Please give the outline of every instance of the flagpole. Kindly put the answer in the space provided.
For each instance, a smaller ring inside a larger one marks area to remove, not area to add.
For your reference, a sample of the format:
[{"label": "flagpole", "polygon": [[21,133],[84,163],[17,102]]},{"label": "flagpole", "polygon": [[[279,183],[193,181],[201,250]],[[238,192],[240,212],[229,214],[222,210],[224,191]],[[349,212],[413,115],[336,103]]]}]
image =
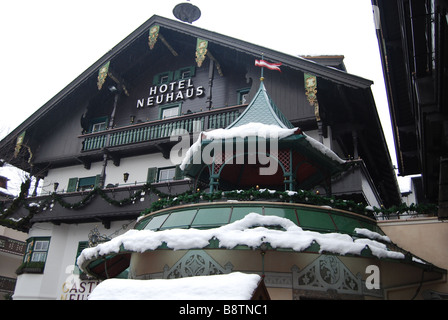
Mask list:
[{"label": "flagpole", "polygon": [[[262,65],[261,70],[261,74],[260,81],[263,82],[264,80],[264,68]],[[261,56],[261,60],[264,60],[264,53],[262,53]]]}]

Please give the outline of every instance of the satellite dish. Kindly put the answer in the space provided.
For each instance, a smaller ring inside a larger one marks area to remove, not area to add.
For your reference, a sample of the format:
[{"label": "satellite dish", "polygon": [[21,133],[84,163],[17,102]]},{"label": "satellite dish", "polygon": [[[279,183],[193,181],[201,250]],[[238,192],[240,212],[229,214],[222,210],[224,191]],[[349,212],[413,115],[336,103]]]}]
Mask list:
[{"label": "satellite dish", "polygon": [[191,23],[199,19],[201,15],[201,12],[199,8],[195,6],[190,3],[181,3],[177,5],[176,5],[173,11],[174,16],[181,21]]}]

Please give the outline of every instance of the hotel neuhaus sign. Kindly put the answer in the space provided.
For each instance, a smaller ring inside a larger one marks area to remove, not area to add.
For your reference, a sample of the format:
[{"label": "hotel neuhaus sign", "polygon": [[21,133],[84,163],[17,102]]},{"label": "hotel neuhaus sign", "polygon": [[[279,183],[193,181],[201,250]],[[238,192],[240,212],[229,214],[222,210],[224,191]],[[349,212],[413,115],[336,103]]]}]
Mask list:
[{"label": "hotel neuhaus sign", "polygon": [[187,99],[191,99],[196,97],[200,97],[204,95],[204,87],[202,86],[195,87],[193,83],[192,79],[185,79],[165,84],[162,84],[158,86],[152,86],[149,90],[149,97],[137,100],[136,109],[169,103],[173,103],[183,101]]}]

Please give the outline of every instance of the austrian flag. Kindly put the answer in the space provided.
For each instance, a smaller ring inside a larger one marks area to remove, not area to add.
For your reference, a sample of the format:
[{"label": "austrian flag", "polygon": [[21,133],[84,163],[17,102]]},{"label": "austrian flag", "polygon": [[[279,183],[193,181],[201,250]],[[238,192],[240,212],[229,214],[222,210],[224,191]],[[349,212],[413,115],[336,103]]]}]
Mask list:
[{"label": "austrian flag", "polygon": [[255,66],[261,67],[265,67],[271,70],[281,71],[280,66],[283,64],[281,63],[270,63],[264,60],[255,60]]}]

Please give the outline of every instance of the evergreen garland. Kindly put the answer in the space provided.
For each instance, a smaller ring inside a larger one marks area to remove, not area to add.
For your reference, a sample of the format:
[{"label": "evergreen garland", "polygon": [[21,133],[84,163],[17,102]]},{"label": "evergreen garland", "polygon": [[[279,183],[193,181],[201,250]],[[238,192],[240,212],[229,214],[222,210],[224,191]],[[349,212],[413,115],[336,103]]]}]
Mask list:
[{"label": "evergreen garland", "polygon": [[[202,202],[210,202],[222,200],[253,201],[272,201],[307,204],[321,206],[326,206],[368,216],[374,219],[376,215],[382,215],[387,218],[391,215],[399,215],[404,213],[429,214],[437,215],[437,205],[424,203],[407,205],[404,203],[388,208],[369,207],[362,203],[357,203],[351,200],[344,200],[331,197],[326,197],[310,191],[301,190],[297,191],[281,191],[253,188],[248,190],[218,191],[212,193],[199,191],[195,192],[189,191],[175,196],[161,192],[150,184],[146,184],[127,198],[120,200],[116,200],[108,196],[104,190],[99,188],[92,189],[80,202],[72,203],[65,201],[63,196],[54,192],[39,204],[26,204],[26,198],[32,181],[28,180],[22,184],[19,196],[15,198],[9,207],[5,209],[5,202],[0,202],[0,225],[26,232],[30,226],[29,221],[36,214],[53,206],[55,202],[67,209],[74,210],[79,210],[88,205],[98,195],[111,205],[119,207],[131,205],[142,198],[148,192],[155,194],[159,199],[153,203],[141,213],[141,216],[172,206]],[[28,210],[29,214],[17,221],[7,218],[22,207]]]}]

